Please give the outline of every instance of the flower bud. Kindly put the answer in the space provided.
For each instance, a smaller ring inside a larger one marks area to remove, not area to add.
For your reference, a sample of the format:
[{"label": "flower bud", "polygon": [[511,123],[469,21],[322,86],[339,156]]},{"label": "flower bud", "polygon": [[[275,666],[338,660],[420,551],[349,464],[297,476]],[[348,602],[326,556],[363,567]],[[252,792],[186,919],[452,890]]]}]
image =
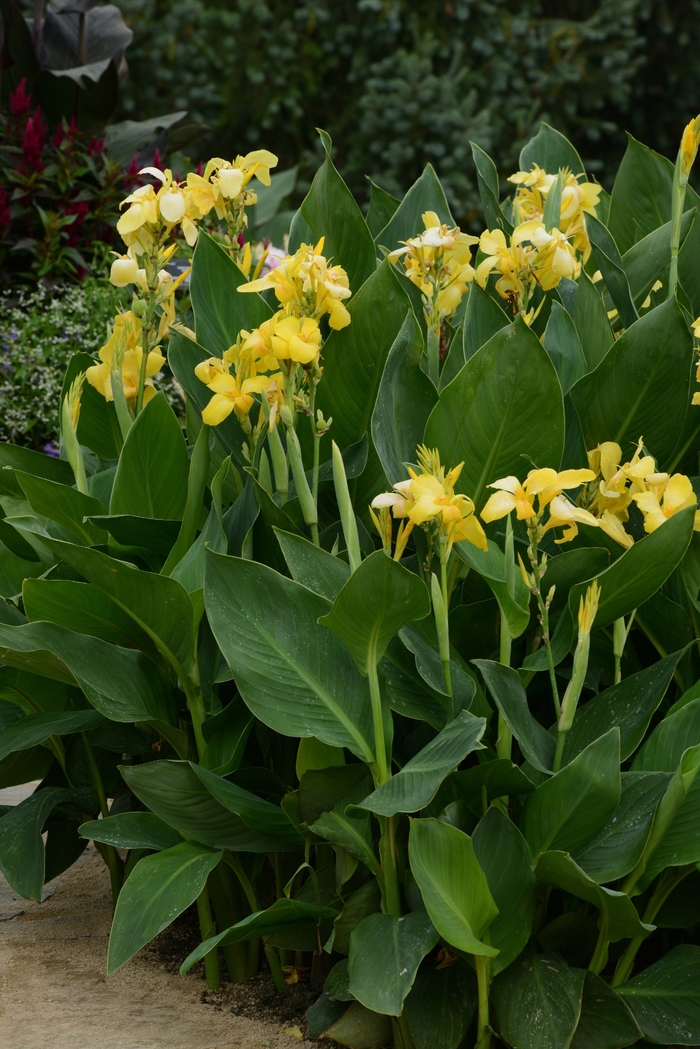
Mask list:
[{"label": "flower bud", "polygon": [[239,195],[243,187],[244,175],[240,169],[234,168],[221,168],[218,172],[218,179],[219,187],[224,198],[231,199]]},{"label": "flower bud", "polygon": [[135,281],[138,270],[138,265],[136,261],[128,256],[123,258],[116,258],[112,264],[110,274],[110,283],[117,287],[123,287],[127,286]]},{"label": "flower bud", "polygon": [[147,308],[147,303],[142,299],[134,299],[132,303],[132,311],[135,316],[139,318],[143,317],[144,314]]},{"label": "flower bud", "polygon": [[174,224],[180,222],[184,215],[186,210],[186,202],[184,194],[178,189],[172,186],[170,188],[160,193],[158,199],[161,216],[169,223]]}]

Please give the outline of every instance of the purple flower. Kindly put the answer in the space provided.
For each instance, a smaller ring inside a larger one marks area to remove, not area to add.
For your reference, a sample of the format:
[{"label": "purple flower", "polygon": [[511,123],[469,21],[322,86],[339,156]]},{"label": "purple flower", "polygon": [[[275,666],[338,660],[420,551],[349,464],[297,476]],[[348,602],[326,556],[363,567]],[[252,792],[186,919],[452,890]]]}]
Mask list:
[{"label": "purple flower", "polygon": [[59,458],[60,453],[58,447],[52,442],[47,442],[44,447],[44,453],[53,458]]}]

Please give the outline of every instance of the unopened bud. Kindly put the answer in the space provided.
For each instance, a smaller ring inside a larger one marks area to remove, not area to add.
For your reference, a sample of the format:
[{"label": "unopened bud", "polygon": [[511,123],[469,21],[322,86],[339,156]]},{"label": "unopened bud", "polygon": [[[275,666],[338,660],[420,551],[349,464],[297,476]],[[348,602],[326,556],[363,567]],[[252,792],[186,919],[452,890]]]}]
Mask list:
[{"label": "unopened bud", "polygon": [[137,298],[132,301],[132,311],[135,316],[139,318],[143,317],[147,308],[147,303],[143,299]]}]

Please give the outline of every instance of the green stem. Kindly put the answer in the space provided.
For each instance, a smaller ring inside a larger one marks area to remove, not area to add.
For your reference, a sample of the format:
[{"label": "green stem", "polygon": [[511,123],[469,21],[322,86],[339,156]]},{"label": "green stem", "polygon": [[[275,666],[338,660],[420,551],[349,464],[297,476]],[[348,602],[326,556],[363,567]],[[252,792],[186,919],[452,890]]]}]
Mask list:
[{"label": "green stem", "polygon": [[384,880],[383,891],[383,903],[385,913],[401,917],[402,911],[397,862],[394,817],[380,817],[380,823],[382,830],[379,844],[380,860]]},{"label": "green stem", "polygon": [[[512,731],[499,711],[498,720],[497,754],[499,758],[511,759],[512,751]],[[505,666],[510,666],[511,656],[511,645],[512,641],[506,617],[501,607],[500,612],[500,641],[499,662]]]},{"label": "green stem", "polygon": [[427,352],[428,374],[437,389],[439,383],[439,349],[440,335],[431,327],[429,322],[427,329]]},{"label": "green stem", "polygon": [[[235,873],[246,897],[251,913],[255,913],[259,908],[255,891],[238,857],[230,852],[224,852],[224,861]],[[252,978],[257,972],[259,948],[260,941],[257,937],[248,942],[248,979]]]},{"label": "green stem", "polygon": [[557,743],[553,765],[553,772],[556,773],[560,770],[564,749],[566,737],[566,730],[559,730],[557,737]]},{"label": "green stem", "polygon": [[277,426],[270,428],[268,435],[268,443],[271,458],[276,489],[280,497],[280,502],[283,506],[288,499],[289,476],[289,469],[285,450],[282,443]]},{"label": "green stem", "polygon": [[194,682],[184,674],[179,679],[186,697],[188,707],[192,721],[193,729],[199,758],[201,759],[207,746],[206,741],[203,736],[202,727],[206,714],[199,684]]},{"label": "green stem", "polygon": [[149,296],[147,307],[142,322],[142,358],[140,368],[138,389],[137,393],[136,410],[135,414],[138,415],[143,407],[143,402],[147,365],[148,355],[150,351],[150,338],[153,315],[155,308],[155,292],[151,292]]},{"label": "green stem", "polygon": [[542,593],[536,529],[529,529],[531,544],[530,560],[535,582],[536,596],[542,623],[542,638],[546,653],[551,687],[557,720],[560,715],[561,708],[555,671],[550,642],[548,609]]},{"label": "green stem", "polygon": [[377,664],[373,647],[370,651],[367,666],[372,711],[375,742],[375,755],[377,770],[377,786],[380,786],[389,779],[389,771],[387,763],[385,739],[384,735],[382,702],[377,670]]},{"label": "green stem", "polygon": [[601,912],[601,924],[598,938],[594,952],[587,970],[598,976],[606,965],[608,957],[608,938],[609,924],[606,912]]},{"label": "green stem", "polygon": [[210,428],[207,424],[203,424],[196,439],[190,462],[186,501],[181,527],[176,541],[166,561],[161,574],[169,575],[189,549],[194,541],[201,515],[208,477],[210,458],[209,440]]},{"label": "green stem", "polygon": [[[80,733],[86,751],[91,780],[97,796],[102,817],[106,819],[109,815],[109,807],[100,772],[95,759],[92,747],[86,732]],[[114,846],[107,844],[104,852],[109,870],[113,904],[116,904],[122,885],[123,874],[121,862]]]},{"label": "green stem", "polygon": [[671,241],[671,258],[669,274],[669,283],[668,298],[674,298],[678,281],[678,259],[683,208],[686,190],[685,185],[680,185],[680,165],[678,160],[675,166],[672,189],[672,218]]},{"label": "green stem", "polygon": [[275,988],[278,993],[283,993],[286,989],[285,981],[280,962],[279,957],[274,947],[265,943],[264,949]]},{"label": "green stem", "polygon": [[[682,868],[678,874],[678,868],[668,868],[661,877],[644,913],[642,921],[647,924],[652,923],[662,905],[673,890],[681,881],[697,868],[692,864]],[[619,986],[629,978],[636,956],[641,945],[647,936],[633,938],[620,958],[616,967],[612,982],[613,987]]]},{"label": "green stem", "polygon": [[318,520],[317,507],[306,477],[298,437],[293,427],[288,425],[286,429],[287,437],[287,449],[296,490],[305,523],[310,528],[314,544],[320,546],[318,534]]},{"label": "green stem", "polygon": [[320,455],[320,437],[317,430],[315,414],[315,397],[316,389],[313,377],[310,380],[309,404],[311,413],[310,420],[313,439],[313,462],[312,485],[312,495],[317,506],[318,504],[318,491],[319,477]]},{"label": "green stem", "polygon": [[[207,886],[206,884],[197,898],[197,905],[202,943],[216,934],[216,926],[213,918]],[[221,986],[221,979],[218,947],[214,947],[204,957],[206,983],[209,989],[214,990]]]},{"label": "green stem", "polygon": [[482,955],[474,956],[478,988],[478,1016],[477,1049],[490,1049],[491,1041],[491,1034],[489,1010],[490,964],[490,959]]}]

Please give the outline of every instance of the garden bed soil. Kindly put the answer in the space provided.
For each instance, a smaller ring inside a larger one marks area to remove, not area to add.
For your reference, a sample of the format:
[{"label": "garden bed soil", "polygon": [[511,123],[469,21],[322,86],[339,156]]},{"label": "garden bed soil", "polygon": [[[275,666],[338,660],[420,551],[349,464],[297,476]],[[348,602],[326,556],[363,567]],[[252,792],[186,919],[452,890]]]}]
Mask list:
[{"label": "garden bed soil", "polygon": [[304,1010],[316,995],[307,984],[294,985],[282,996],[276,995],[269,976],[263,974],[243,987],[226,984],[217,992],[207,991],[200,966],[182,979],[178,974],[178,965],[197,941],[196,920],[189,911],[116,973],[106,977],[106,955],[111,916],[111,904],[108,873],[99,854],[92,847],[49,888],[53,891],[43,904],[16,899],[5,882],[0,893],[0,1049],[284,1049],[313,1045],[301,1037]]}]

